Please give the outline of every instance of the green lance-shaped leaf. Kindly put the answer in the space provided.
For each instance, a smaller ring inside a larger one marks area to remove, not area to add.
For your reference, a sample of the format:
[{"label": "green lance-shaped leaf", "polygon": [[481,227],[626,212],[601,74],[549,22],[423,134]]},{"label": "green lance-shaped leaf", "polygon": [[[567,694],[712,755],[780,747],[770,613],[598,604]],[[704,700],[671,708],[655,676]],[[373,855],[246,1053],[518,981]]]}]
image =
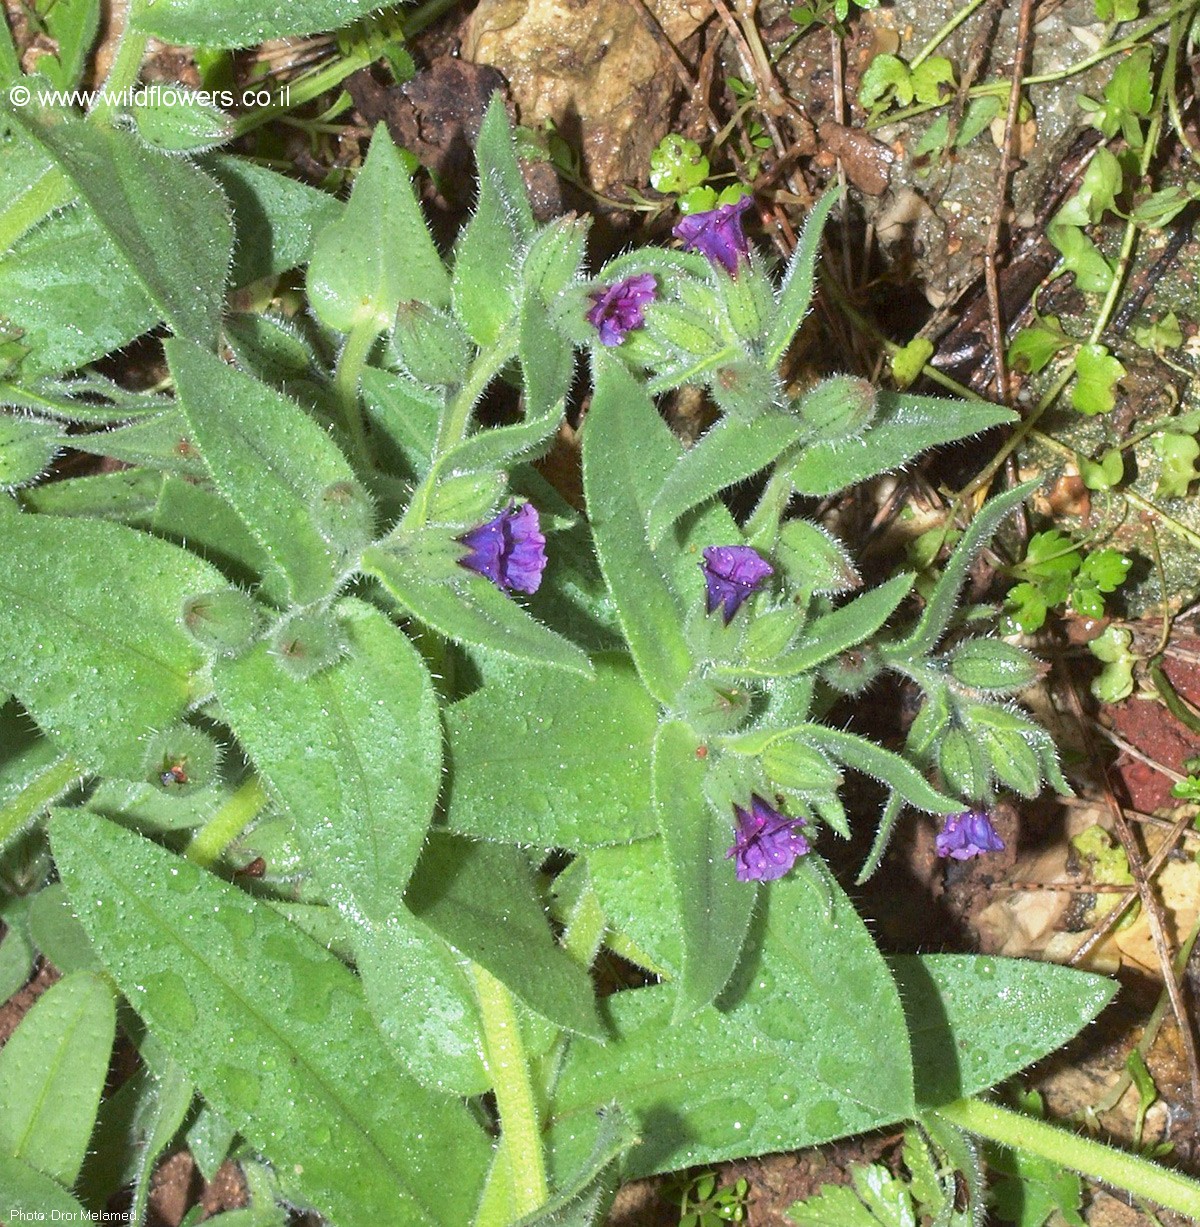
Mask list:
[{"label": "green lance-shaped leaf", "polygon": [[805,1146],[911,1117],[915,1108],[904,1015],[892,976],[852,905],[834,881],[815,864],[803,863],[764,890],[747,948],[756,952],[744,960],[717,1007],[704,1007],[683,1026],[669,1026],[676,991],[669,985],[619,992],[604,999],[617,1036],[602,1046],[587,1040],[573,1040],[550,1104],[552,1169],[570,1171],[583,1160],[597,1131],[595,1112],[614,1099],[636,1120],[644,1140],[627,1156],[626,1178],[734,1157]]},{"label": "green lance-shaped leaf", "polygon": [[84,0],[73,4],[58,4],[49,7],[41,17],[44,32],[57,46],[56,54],[38,56],[37,71],[49,78],[54,88],[63,91],[73,90],[80,84],[99,25],[101,3],[97,0]]},{"label": "green lance-shaped leaf", "polygon": [[901,573],[879,586],[853,599],[846,604],[813,620],[806,628],[800,641],[794,646],[773,659],[736,665],[734,672],[770,677],[786,677],[803,673],[864,641],[876,633],[910,592],[916,577],[910,573]]},{"label": "green lance-shaped leaf", "polygon": [[14,692],[39,726],[84,768],[128,778],[141,778],[143,749],[139,741],[147,732],[173,724],[199,696],[196,677],[204,661],[198,648],[179,622],[184,597],[223,586],[224,578],[212,566],[174,546],[116,523],[0,512],[0,601],[6,613],[0,620],[0,684]]},{"label": "green lance-shaped leaf", "polygon": [[646,687],[661,702],[670,703],[692,668],[691,655],[681,629],[682,615],[669,587],[664,568],[646,540],[645,527],[652,500],[682,453],[641,384],[619,363],[602,355],[595,355],[595,392],[584,431],[583,456],[584,486],[598,557],[631,651]]},{"label": "green lance-shaped leaf", "polygon": [[523,671],[519,686],[501,696],[496,686],[486,686],[448,709],[446,715],[451,783],[446,800],[446,821],[452,829],[479,839],[571,849],[624,842],[654,833],[650,794],[650,751],[658,721],[657,709],[625,655],[603,655],[595,658],[595,678],[585,682],[560,670],[533,668]]},{"label": "green lance-shaped leaf", "polygon": [[384,1221],[457,1227],[469,1220],[483,1182],[491,1147],[462,1103],[424,1090],[392,1061],[368,1014],[359,983],[340,961],[281,917],[275,910],[137,835],[83,810],[60,811],[51,826],[52,849],[76,912],[117,984],[170,1055],[185,1069],[207,1101],[276,1166],[288,1195],[316,1208],[341,1227],[375,1227]]},{"label": "green lance-shaped leaf", "polygon": [[485,348],[494,344],[505,326],[513,320],[519,305],[521,282],[521,257],[535,236],[536,225],[517,161],[503,100],[498,92],[493,95],[480,130],[476,153],[479,177],[479,195],[476,209],[454,247],[453,296],[455,313],[476,343]]},{"label": "green lance-shaped leaf", "polygon": [[339,552],[321,536],[312,515],[322,491],[335,483],[354,480],[352,468],[325,432],[293,401],[196,346],[174,340],[165,346],[183,412],[219,492],[226,498],[286,578],[291,600],[304,605],[332,593],[342,559]]},{"label": "green lance-shaped leaf", "polygon": [[65,1186],[73,1185],[80,1174],[108,1069],[115,1032],[115,1011],[112,990],[101,977],[89,972],[76,972],[66,977],[41,996],[0,1052],[0,1153],[22,1161]]},{"label": "green lance-shaped leaf", "polygon": [[160,414],[142,418],[115,428],[70,436],[71,446],[86,453],[118,459],[128,464],[160,469],[192,478],[204,478],[208,474],[198,451],[191,442],[189,426],[180,409],[173,407]]},{"label": "green lance-shaped leaf", "polygon": [[648,530],[651,543],[658,544],[676,520],[723,489],[744,480],[773,462],[810,432],[810,427],[795,415],[768,411],[749,419],[724,417],[675,463],[655,495],[649,511]]},{"label": "green lance-shaped leaf", "polygon": [[680,720],[663,723],[655,742],[653,760],[653,797],[667,868],[675,886],[683,941],[682,967],[674,1016],[676,1022],[689,1018],[716,998],[733,972],[747,934],[757,892],[754,884],[737,881],[732,863],[725,856],[731,833],[729,820],[719,820],[704,797],[705,762],[695,756],[700,740],[689,726]]},{"label": "green lance-shaped leaf", "polygon": [[474,983],[465,959],[425,923],[400,904],[383,925],[363,924],[355,927],[354,955],[368,1003],[379,1029],[407,1070],[425,1087],[438,1091],[451,1091],[461,1095],[478,1095],[490,1089],[493,1081],[483,1062],[483,1031]]},{"label": "green lance-shaped leaf", "polygon": [[849,446],[843,439],[823,441],[805,449],[788,471],[797,492],[812,495],[832,494],[863,479],[899,468],[929,448],[953,442],[1001,424],[1017,420],[1013,411],[987,404],[905,394],[879,390],[877,400],[877,413],[872,425]]},{"label": "green lance-shaped leaf", "polygon": [[934,1107],[985,1091],[1063,1045],[1099,1014],[1116,993],[1116,983],[1104,977],[1050,964],[1016,959],[954,955],[890,956],[888,961],[898,982],[911,1039],[917,1101],[922,1108]]},{"label": "green lance-shaped leaf", "polygon": [[[152,1037],[142,1042],[141,1055],[146,1064],[144,1088],[133,1124],[141,1144],[137,1146],[134,1173],[132,1182],[134,1190],[129,1221],[140,1224],[144,1222],[157,1163],[182,1126],[195,1095],[194,1087],[180,1064],[158,1052]],[[147,1056],[152,1050],[154,1054],[153,1065]]]},{"label": "green lance-shaped leaf", "polygon": [[57,423],[39,418],[0,414],[0,491],[10,492],[17,488],[36,482],[49,467],[55,456],[66,441]]},{"label": "green lance-shaped leaf", "polygon": [[342,216],[345,206],[340,200],[301,181],[241,157],[214,154],[202,163],[222,189],[232,206],[236,238],[231,283],[236,289],[268,276],[274,276],[308,263],[316,234]]},{"label": "green lance-shaped leaf", "polygon": [[274,795],[294,818],[294,829],[308,865],[340,905],[352,904],[351,913],[380,925],[400,906],[400,897],[419,855],[441,785],[441,731],[431,679],[414,646],[383,614],[358,600],[346,599],[334,607],[351,646],[349,656],[303,682],[283,671],[263,641],[246,655],[214,664],[214,682],[222,713]]},{"label": "green lance-shaped leaf", "polygon": [[[77,204],[51,216],[18,239],[0,262],[0,297],[8,324],[21,332],[19,345],[28,351],[21,359],[21,377],[36,386],[42,377],[76,369],[116,349],[153,327],[161,316],[142,283],[117,246],[85,204]],[[20,391],[5,389],[5,403],[26,403],[40,399],[35,392],[26,400]]]},{"label": "green lance-shaped leaf", "polygon": [[984,505],[960,539],[945,566],[913,630],[901,641],[885,648],[885,655],[894,659],[911,658],[926,655],[934,649],[944,633],[956,606],[959,592],[971,565],[978,553],[991,538],[1000,524],[1040,483],[1035,479],[996,496]]},{"label": "green lance-shaped leaf", "polygon": [[127,266],[133,271],[159,315],[176,334],[215,350],[233,246],[233,232],[227,204],[218,188],[201,170],[185,160],[156,155],[131,134],[75,119],[43,124],[33,112],[12,107],[7,118],[44,149],[67,177]]},{"label": "green lance-shaped leaf", "polygon": [[[6,1195],[5,1209],[12,1217],[9,1221],[38,1221],[37,1215],[49,1219],[53,1213],[59,1222],[84,1222],[88,1212],[62,1185],[22,1160],[0,1153],[0,1187]],[[25,1220],[17,1218],[18,1213],[25,1215]]]},{"label": "green lance-shaped leaf", "polygon": [[588,974],[553,940],[524,852],[511,846],[478,842],[436,832],[429,839],[405,899],[411,910],[461,954],[482,966],[539,1015],[572,1032],[599,1040],[606,1034],[597,1014],[593,990]]},{"label": "green lance-shaped leaf", "polygon": [[113,424],[140,417],[157,414],[171,408],[171,398],[155,392],[132,392],[93,372],[88,372],[81,375],[33,380],[18,388],[10,384],[0,384],[0,404],[28,410],[68,421]]},{"label": "green lance-shaped leaf", "polygon": [[522,373],[523,406],[527,421],[544,422],[548,433],[558,425],[574,374],[575,365],[574,346],[552,326],[548,308],[535,296],[527,296],[520,308],[518,352]]},{"label": "green lance-shaped leaf", "polygon": [[814,287],[815,271],[822,231],[828,214],[838,195],[837,189],[833,188],[826,192],[816,203],[807,217],[799,240],[791,258],[780,292],[778,311],[767,336],[765,358],[773,364],[779,361],[794,337],[810,307]]},{"label": "green lance-shaped leaf", "polygon": [[240,0],[155,0],[136,10],[132,20],[136,28],[166,41],[178,44],[225,48],[249,47],[271,39],[310,34],[341,28],[379,8],[378,0],[292,0],[286,5],[260,0],[245,4]]},{"label": "green lance-shaped leaf", "polygon": [[403,609],[429,628],[456,642],[482,647],[519,660],[550,665],[590,677],[592,670],[585,652],[534,619],[520,605],[482,577],[466,571],[448,581],[423,575],[418,560],[373,547],[363,551],[362,571],[377,578]]},{"label": "green lance-shaped leaf", "polygon": [[377,334],[392,326],[399,303],[416,298],[436,308],[448,305],[450,297],[449,277],[428,231],[409,176],[386,129],[381,123],[375,130],[366,159],[341,218],[317,233],[306,284],[312,307],[323,323],[344,333],[358,326],[372,326]]},{"label": "green lance-shaped leaf", "polygon": [[963,809],[961,801],[935,790],[913,766],[900,756],[858,735],[816,724],[803,725],[802,736],[814,746],[847,765],[881,781],[915,807],[928,812],[943,814],[959,812]]}]

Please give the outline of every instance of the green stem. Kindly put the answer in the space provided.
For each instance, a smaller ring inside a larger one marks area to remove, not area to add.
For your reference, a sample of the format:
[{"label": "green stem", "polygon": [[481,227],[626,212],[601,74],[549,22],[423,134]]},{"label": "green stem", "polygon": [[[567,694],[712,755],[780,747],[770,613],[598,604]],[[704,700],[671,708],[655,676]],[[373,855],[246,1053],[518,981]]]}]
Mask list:
[{"label": "green stem", "polygon": [[491,346],[479,353],[467,374],[467,378],[442,415],[439,425],[432,465],[413,497],[400,525],[402,531],[424,526],[430,496],[440,479],[446,455],[466,437],[470,424],[472,411],[489,384],[516,352],[516,326],[504,328]]},{"label": "green stem", "polygon": [[477,964],[472,964],[482,1023],[486,1062],[492,1081],[502,1133],[511,1171],[513,1201],[510,1216],[516,1220],[533,1212],[548,1200],[549,1193],[532,1078],[521,1036],[513,999],[506,986]]},{"label": "green stem", "polygon": [[264,807],[268,799],[260,778],[256,775],[250,775],[206,823],[196,832],[183,854],[202,868],[210,868],[229,845]]},{"label": "green stem", "polygon": [[516,349],[515,327],[504,328],[493,344],[478,355],[468,374],[467,380],[451,402],[439,426],[436,452],[440,457],[466,437],[473,408],[492,380],[512,357]]},{"label": "green stem", "polygon": [[[1094,65],[1143,43],[1149,34],[1195,6],[1196,0],[1180,0],[1160,16],[1153,17],[1135,31],[1121,39],[1102,47],[1088,56],[1060,70],[1024,77],[1020,84],[1023,90],[1033,85],[1054,83],[1082,73]],[[866,128],[870,131],[940,109],[949,104],[940,102],[921,103],[884,114],[868,122]],[[979,83],[967,91],[967,98],[971,100],[992,94],[1007,97],[1010,88],[1009,81]]]},{"label": "green stem", "polygon": [[0,809],[0,848],[5,847],[9,840],[35,819],[76,782],[87,774],[79,763],[65,756],[52,763],[33,778],[16,796]]},{"label": "green stem", "polygon": [[937,49],[940,44],[964,21],[986,1],[984,0],[973,0],[945,23],[910,61],[909,68],[914,70]]},{"label": "green stem", "polygon": [[138,79],[149,36],[134,29],[135,18],[146,6],[146,0],[129,0],[125,13],[125,24],[120,37],[119,45],[108,74],[89,114],[89,120],[110,125],[116,109],[116,100],[122,92],[133,87]]},{"label": "green stem", "polygon": [[758,502],[745,526],[745,537],[749,543],[765,551],[773,550],[781,519],[793,492],[791,477],[791,457],[789,456],[775,467]]},{"label": "green stem", "polygon": [[980,1100],[966,1099],[938,1108],[932,1114],[977,1135],[1022,1152],[1037,1155],[1087,1176],[1200,1221],[1200,1182],[1147,1160],[1073,1133],[1059,1127]]},{"label": "green stem", "polygon": [[359,400],[359,381],[373,345],[379,334],[376,318],[369,316],[353,324],[339,357],[334,381],[343,424],[346,429],[356,458],[365,466],[368,456],[368,449]]},{"label": "green stem", "polygon": [[242,115],[234,122],[233,133],[235,138],[242,136],[334,89],[355,72],[369,65],[373,61],[366,50],[347,55],[289,82],[284,90],[278,91],[280,100],[277,104],[253,108]]}]

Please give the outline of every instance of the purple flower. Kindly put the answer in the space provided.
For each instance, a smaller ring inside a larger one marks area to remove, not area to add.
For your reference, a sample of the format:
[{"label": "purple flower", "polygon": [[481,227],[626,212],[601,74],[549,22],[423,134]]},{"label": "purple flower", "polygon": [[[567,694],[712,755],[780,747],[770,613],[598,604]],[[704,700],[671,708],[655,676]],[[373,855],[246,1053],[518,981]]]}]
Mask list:
[{"label": "purple flower", "polygon": [[789,817],[775,810],[757,794],[752,794],[750,812],[734,804],[736,820],[734,845],[727,850],[726,857],[736,856],[736,876],[739,881],[774,880],[786,874],[792,867],[797,858],[810,852],[808,841],[794,829],[805,824],[803,819]]},{"label": "purple flower", "polygon": [[682,240],[686,250],[700,252],[715,264],[721,264],[731,276],[736,276],[739,258],[749,257],[748,240],[743,232],[741,215],[753,205],[752,197],[744,196],[735,203],[721,205],[712,210],[690,214],[682,218],[675,226],[672,233]]},{"label": "purple flower", "polygon": [[531,503],[511,503],[494,518],[457,539],[471,551],[460,560],[460,565],[477,572],[487,578],[503,591],[514,589],[531,594],[538,589],[546,562],[545,539],[541,532],[538,513]]},{"label": "purple flower", "polygon": [[947,817],[941,831],[936,838],[936,852],[939,857],[948,857],[958,860],[967,860],[987,852],[1003,851],[1005,845],[993,826],[986,811],[972,810]]},{"label": "purple flower", "polygon": [[652,274],[640,274],[628,278],[604,289],[593,291],[589,296],[595,305],[587,313],[587,321],[598,329],[603,346],[612,347],[620,344],[628,331],[640,328],[644,325],[644,309],[655,298],[656,282]]},{"label": "purple flower", "polygon": [[710,546],[703,550],[704,561],[701,565],[706,585],[706,612],[710,614],[719,606],[723,607],[724,620],[727,626],[743,602],[761,587],[766,578],[774,574],[774,569],[750,546]]}]

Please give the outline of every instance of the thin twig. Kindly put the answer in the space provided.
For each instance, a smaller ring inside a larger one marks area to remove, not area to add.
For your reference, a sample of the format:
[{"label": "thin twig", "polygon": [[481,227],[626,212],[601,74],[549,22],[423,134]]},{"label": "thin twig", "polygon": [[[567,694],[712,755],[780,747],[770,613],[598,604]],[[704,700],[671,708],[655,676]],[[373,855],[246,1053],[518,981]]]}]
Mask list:
[{"label": "thin twig", "polygon": [[[1105,797],[1116,833],[1124,851],[1136,889],[1125,902],[1112,909],[1099,924],[1096,930],[1071,957],[1070,963],[1078,963],[1118,921],[1135,894],[1145,910],[1152,940],[1180,1034],[1185,1066],[1188,1070],[1193,1110],[1200,1108],[1200,1068],[1194,1032],[1178,976],[1174,968],[1174,958],[1167,933],[1162,904],[1151,881],[1175,846],[1178,836],[1168,836],[1147,863],[1143,862],[1140,848],[1111,786],[1106,770],[1103,778]],[[1096,728],[1112,736],[1097,723],[1085,719],[1075,685],[1068,685],[1067,690],[1082,733],[1089,759],[1097,759],[1090,731]],[[1177,822],[1180,831],[1192,821],[1186,811]],[[1170,770],[1157,765],[1164,774]]]},{"label": "thin twig", "polygon": [[985,274],[995,367],[995,384],[998,403],[1007,405],[1010,399],[1007,368],[1005,357],[1006,331],[1002,314],[997,271],[997,262],[1002,224],[1007,205],[1010,180],[1015,167],[1014,146],[1017,132],[1023,70],[1029,50],[1034,0],[1022,0],[1019,16],[1004,134],[997,199],[989,228],[985,257]]},{"label": "thin twig", "polygon": [[1176,783],[1182,782],[1186,777],[1140,751],[1136,747],[1116,733],[1095,721],[1090,721],[1091,726],[1125,754],[1143,763]]},{"label": "thin twig", "polygon": [[[777,157],[784,158],[790,144],[783,137],[775,117],[773,107],[786,108],[783,95],[765,53],[756,55],[747,35],[724,0],[711,0],[712,5],[732,38],[744,73],[754,82],[756,93],[761,105],[758,113],[771,140]],[[786,181],[790,190],[807,204],[811,204],[812,196],[803,180],[794,171],[789,173]],[[763,48],[755,32],[755,41],[760,52]]]}]

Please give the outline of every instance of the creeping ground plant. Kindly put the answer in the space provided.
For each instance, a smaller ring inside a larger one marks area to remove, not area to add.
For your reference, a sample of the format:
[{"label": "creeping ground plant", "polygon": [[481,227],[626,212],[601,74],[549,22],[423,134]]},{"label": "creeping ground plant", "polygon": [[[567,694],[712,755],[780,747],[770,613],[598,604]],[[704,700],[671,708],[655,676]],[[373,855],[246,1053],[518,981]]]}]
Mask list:
[{"label": "creeping ground plant", "polygon": [[[1012,699],[1039,674],[1032,657],[999,639],[963,636],[954,614],[969,565],[1030,487],[1001,492],[978,511],[921,604],[908,571],[866,587],[844,545],[793,511],[794,495],[825,496],[1012,418],[998,407],[882,391],[840,376],[795,394],[778,369],[810,306],[820,235],[835,196],[819,199],[779,280],[748,241],[749,198],[681,221],[681,246],[630,251],[587,275],[584,219],[534,220],[502,104],[494,100],[478,135],[478,203],[448,253],[435,247],[401,154],[380,127],[344,203],[258,164],[188,144],[183,114],[164,153],[127,112],[0,103],[5,148],[0,306],[4,324],[0,517],[1,842],[7,958],[28,968],[36,949],[63,972],[0,1052],[0,1209],[82,1214],[129,1182],[139,1223],[157,1157],[182,1139],[208,1175],[229,1155],[242,1164],[255,1223],[283,1222],[281,1206],[311,1208],[338,1227],[599,1224],[619,1181],[919,1121],[954,1222],[956,1169],[977,1208],[981,1179],[959,1127],[999,1135],[1012,1115],[971,1099],[1062,1044],[1102,1010],[1114,987],[1099,977],[1013,959],[882,955],[822,853],[870,817],[843,806],[846,773],[873,778],[886,795],[869,870],[904,811],[936,816],[942,856],[985,855],[1001,845],[986,813],[1000,790],[1065,789],[1051,739]],[[138,3],[115,72],[135,72],[139,37],[225,46],[321,27],[330,4],[211,6]],[[828,714],[890,671],[924,695],[905,747],[888,750]],[[578,390],[577,365],[590,381],[582,437],[583,511],[567,502],[538,467]],[[158,328],[167,376],[158,387],[130,392],[91,364]],[[721,416],[687,451],[657,413],[654,396],[687,383],[704,387]],[[306,313],[235,312],[228,291],[265,285],[294,268],[303,279]],[[1197,1204],[1189,1181],[1137,1162],[1117,1177],[1140,1193],[1183,1208]],[[105,1093],[116,1029],[141,1057],[135,1077]],[[620,991],[597,991],[603,950],[641,968]],[[63,448],[120,461],[74,477],[51,466]],[[719,495],[752,478],[758,502],[736,520]],[[502,388],[519,388],[519,410],[492,412]]]}]

